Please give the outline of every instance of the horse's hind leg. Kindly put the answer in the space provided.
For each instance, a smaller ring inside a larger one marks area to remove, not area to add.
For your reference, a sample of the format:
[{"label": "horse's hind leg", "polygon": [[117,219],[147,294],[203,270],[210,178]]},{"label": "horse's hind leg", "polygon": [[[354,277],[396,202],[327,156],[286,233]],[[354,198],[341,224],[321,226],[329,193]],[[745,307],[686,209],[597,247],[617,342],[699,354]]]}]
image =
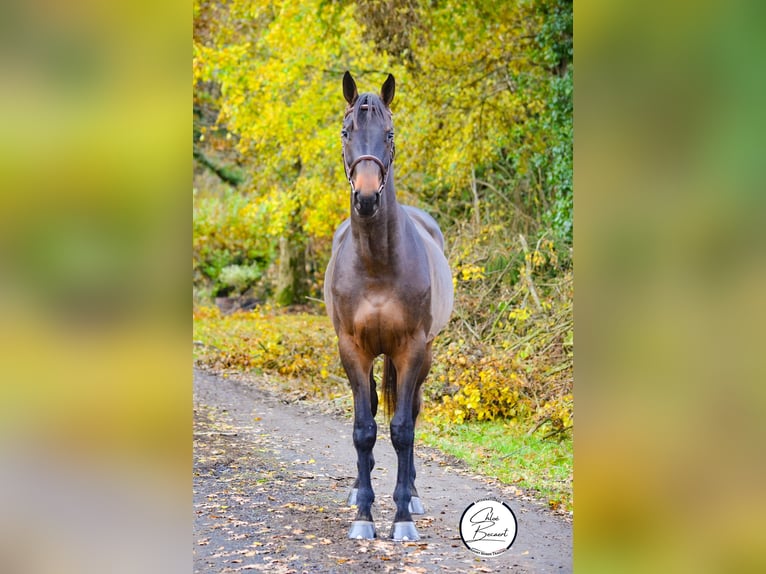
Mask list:
[{"label": "horse's hind leg", "polygon": [[372,411],[372,401],[370,392],[369,375],[372,365],[372,358],[361,354],[350,339],[346,337],[339,337],[339,348],[341,360],[349,378],[354,400],[354,417],[353,440],[357,453],[357,466],[358,476],[356,484],[356,493],[357,515],[349,531],[349,538],[373,539],[376,535],[371,510],[371,506],[374,500],[370,473],[374,463],[372,452],[377,436],[377,427]]},{"label": "horse's hind leg", "polygon": [[[411,480],[410,484],[411,490],[411,497],[409,505],[409,509],[411,513],[421,515],[426,513],[415,485],[416,471],[414,461],[414,446],[412,447],[410,457],[410,474]],[[413,404],[413,423],[416,423],[421,404],[420,390],[418,389],[415,393]]]},{"label": "horse's hind leg", "polygon": [[[430,370],[432,357],[431,343],[426,346],[426,355],[418,378],[417,387],[414,394],[413,401],[413,423],[416,424],[422,402],[422,397],[421,393],[422,385]],[[409,509],[412,514],[425,514],[425,510],[415,485],[416,471],[414,461],[414,446],[410,455],[411,476],[411,497]]]}]

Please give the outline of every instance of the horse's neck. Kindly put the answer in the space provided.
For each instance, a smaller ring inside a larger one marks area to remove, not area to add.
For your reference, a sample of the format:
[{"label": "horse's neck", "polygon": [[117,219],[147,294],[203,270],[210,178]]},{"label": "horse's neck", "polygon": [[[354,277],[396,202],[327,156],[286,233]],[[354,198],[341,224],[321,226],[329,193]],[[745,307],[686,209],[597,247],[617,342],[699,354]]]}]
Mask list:
[{"label": "horse's neck", "polygon": [[377,269],[395,264],[398,243],[401,237],[399,213],[400,209],[393,192],[386,197],[385,207],[373,221],[352,218],[352,232],[358,255],[365,267]]}]

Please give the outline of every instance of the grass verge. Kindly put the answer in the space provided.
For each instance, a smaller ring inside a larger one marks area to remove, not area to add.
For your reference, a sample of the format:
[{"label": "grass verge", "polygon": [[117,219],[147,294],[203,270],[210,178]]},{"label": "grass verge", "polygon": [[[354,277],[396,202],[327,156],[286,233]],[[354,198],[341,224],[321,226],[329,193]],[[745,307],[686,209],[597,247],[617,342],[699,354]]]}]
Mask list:
[{"label": "grass verge", "polygon": [[559,441],[541,438],[537,435],[528,436],[527,429],[513,421],[496,420],[492,421],[473,421],[460,424],[441,424],[426,420],[418,423],[417,439],[425,444],[463,461],[472,469],[522,489],[528,494],[545,502],[552,510],[573,511],[572,486],[573,451],[571,437]]}]

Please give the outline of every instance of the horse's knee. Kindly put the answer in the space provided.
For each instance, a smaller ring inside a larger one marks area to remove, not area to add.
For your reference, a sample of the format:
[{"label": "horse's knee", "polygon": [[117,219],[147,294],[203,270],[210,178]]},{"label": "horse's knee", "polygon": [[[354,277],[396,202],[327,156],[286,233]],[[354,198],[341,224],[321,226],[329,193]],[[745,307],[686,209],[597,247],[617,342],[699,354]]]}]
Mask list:
[{"label": "horse's knee", "polygon": [[410,422],[402,422],[392,421],[390,425],[391,437],[392,442],[396,450],[406,449],[412,447],[414,443],[414,424]]},{"label": "horse's knee", "polygon": [[372,420],[364,423],[355,423],[353,433],[353,441],[356,448],[366,450],[370,450],[373,448],[376,441],[377,433],[377,426],[376,421]]}]

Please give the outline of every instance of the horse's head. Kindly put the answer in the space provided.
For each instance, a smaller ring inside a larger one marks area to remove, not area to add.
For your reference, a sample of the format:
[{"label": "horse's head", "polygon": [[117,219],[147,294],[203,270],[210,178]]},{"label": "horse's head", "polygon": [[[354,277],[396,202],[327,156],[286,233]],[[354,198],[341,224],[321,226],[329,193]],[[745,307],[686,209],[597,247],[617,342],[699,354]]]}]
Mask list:
[{"label": "horse's head", "polygon": [[377,213],[382,201],[381,195],[388,181],[394,158],[394,137],[392,115],[389,107],[394,97],[395,87],[394,77],[390,74],[382,86],[380,95],[369,93],[358,94],[356,84],[348,70],[343,76],[343,94],[348,103],[341,134],[344,166],[352,194],[352,209],[361,217],[371,217]]}]

